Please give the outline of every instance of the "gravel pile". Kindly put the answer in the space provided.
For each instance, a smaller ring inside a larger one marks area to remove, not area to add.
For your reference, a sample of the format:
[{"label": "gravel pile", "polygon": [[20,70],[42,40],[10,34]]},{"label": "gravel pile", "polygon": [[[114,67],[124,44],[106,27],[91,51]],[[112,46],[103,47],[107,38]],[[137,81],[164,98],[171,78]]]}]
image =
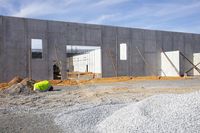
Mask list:
[{"label": "gravel pile", "polygon": [[185,94],[173,94],[153,96],[139,102],[131,104],[116,111],[110,116],[105,119],[101,123],[96,126],[98,132],[105,133],[109,132],[110,133],[125,133],[129,132],[136,133],[149,133],[156,132],[154,133],[172,132],[185,133],[185,132],[189,133],[200,132],[200,91],[195,93]]},{"label": "gravel pile", "polygon": [[55,121],[56,125],[57,125],[61,128],[63,132],[70,133],[91,133],[96,132],[96,130],[95,126],[99,124],[102,121],[109,116],[114,112],[119,109],[125,106],[124,104],[116,104],[112,105],[103,105],[93,106],[95,105],[88,106],[85,108],[84,106],[78,107],[76,108],[78,109],[67,110],[69,111],[64,111],[61,113],[57,114],[57,115],[54,121]]}]

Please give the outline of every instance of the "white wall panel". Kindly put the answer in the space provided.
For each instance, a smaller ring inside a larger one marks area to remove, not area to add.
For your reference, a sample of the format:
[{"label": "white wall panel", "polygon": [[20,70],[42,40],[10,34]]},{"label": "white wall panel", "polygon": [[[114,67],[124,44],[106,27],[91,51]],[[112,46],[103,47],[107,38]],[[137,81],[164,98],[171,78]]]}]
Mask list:
[{"label": "white wall panel", "polygon": [[161,76],[180,76],[180,52],[178,51],[171,51],[169,52],[161,53]]},{"label": "white wall panel", "polygon": [[[198,68],[200,69],[200,63],[199,65],[200,62],[200,53],[194,53],[193,56],[193,61],[195,66],[196,64]],[[194,72],[194,75],[200,75],[200,74],[195,68],[193,72]],[[197,64],[198,64],[198,65],[197,65]]]}]

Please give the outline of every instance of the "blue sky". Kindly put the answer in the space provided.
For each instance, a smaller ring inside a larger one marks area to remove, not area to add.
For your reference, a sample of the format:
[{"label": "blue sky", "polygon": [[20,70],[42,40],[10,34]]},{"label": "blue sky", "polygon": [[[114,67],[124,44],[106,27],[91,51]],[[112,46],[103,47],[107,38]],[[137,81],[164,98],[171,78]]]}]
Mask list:
[{"label": "blue sky", "polygon": [[187,32],[200,33],[200,0],[0,0],[0,15],[34,18],[41,19],[56,20],[74,22],[87,23],[98,24],[113,25],[127,27],[140,28],[161,30],[174,31]]}]

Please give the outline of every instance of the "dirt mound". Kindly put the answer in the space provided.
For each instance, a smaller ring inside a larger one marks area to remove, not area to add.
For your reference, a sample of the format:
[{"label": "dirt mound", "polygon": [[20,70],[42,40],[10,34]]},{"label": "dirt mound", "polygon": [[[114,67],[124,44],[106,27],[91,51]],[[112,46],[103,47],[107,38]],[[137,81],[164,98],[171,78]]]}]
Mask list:
[{"label": "dirt mound", "polygon": [[9,85],[13,85],[19,83],[23,80],[21,77],[17,76],[15,77],[10,81],[8,83]]},{"label": "dirt mound", "polygon": [[0,83],[0,90],[2,90],[8,87],[9,87],[8,83]]},{"label": "dirt mound", "polygon": [[[27,79],[29,78],[22,79],[24,80],[20,79],[19,81],[19,78],[15,78],[14,81],[13,79],[11,83],[14,85],[12,85],[9,87],[3,90],[2,90],[4,94],[15,95],[23,94],[27,95],[33,93],[34,91],[33,92],[33,87],[34,81]],[[21,81],[19,84],[18,82],[21,80]],[[14,82],[15,84],[13,84]]]},{"label": "dirt mound", "polygon": [[17,76],[15,77],[7,83],[0,83],[0,90],[3,90],[15,84],[20,83],[23,79],[21,77]]}]

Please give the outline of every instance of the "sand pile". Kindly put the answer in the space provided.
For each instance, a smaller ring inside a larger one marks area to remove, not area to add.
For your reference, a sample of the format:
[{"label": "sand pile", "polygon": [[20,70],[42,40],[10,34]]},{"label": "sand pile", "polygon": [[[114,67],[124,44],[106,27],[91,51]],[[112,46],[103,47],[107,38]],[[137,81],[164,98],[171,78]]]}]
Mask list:
[{"label": "sand pile", "polygon": [[137,103],[132,104],[120,109],[120,110],[116,111],[110,116],[106,118],[106,119],[96,126],[98,131],[98,132],[107,133],[107,132],[112,133],[124,133],[128,132],[137,133],[149,133],[156,132],[154,133],[169,132],[184,132],[191,133],[200,131],[200,91],[195,93],[185,94],[179,94],[163,95],[153,96],[146,99]]}]

